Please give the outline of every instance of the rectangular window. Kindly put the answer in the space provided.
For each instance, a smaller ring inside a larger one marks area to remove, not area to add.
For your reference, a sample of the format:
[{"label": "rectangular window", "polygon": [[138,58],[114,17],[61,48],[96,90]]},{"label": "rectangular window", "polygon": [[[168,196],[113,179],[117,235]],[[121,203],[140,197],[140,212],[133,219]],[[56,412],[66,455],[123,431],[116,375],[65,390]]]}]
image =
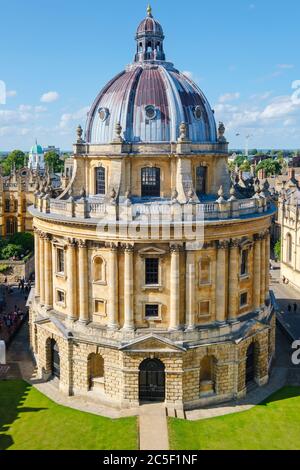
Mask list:
[{"label": "rectangular window", "polygon": [[101,315],[104,316],[106,315],[106,302],[102,300],[95,300],[95,314]]},{"label": "rectangular window", "polygon": [[145,284],[148,285],[158,285],[159,283],[159,259],[157,258],[147,258],[145,261]]},{"label": "rectangular window", "polygon": [[65,258],[64,249],[60,248],[57,248],[57,272],[61,274],[64,274],[65,268]]},{"label": "rectangular window", "polygon": [[10,212],[10,201],[11,200],[7,199],[5,201],[5,212]]},{"label": "rectangular window", "polygon": [[97,168],[96,169],[96,194],[99,195],[105,195],[106,191],[105,170],[105,168],[101,167]]},{"label": "rectangular window", "polygon": [[241,270],[240,272],[241,276],[244,276],[248,274],[248,250],[243,250],[241,254]]},{"label": "rectangular window", "polygon": [[199,316],[202,317],[206,317],[210,316],[210,302],[208,301],[202,301],[201,303],[200,301],[199,312]]},{"label": "rectangular window", "polygon": [[65,304],[65,292],[60,290],[57,290],[57,303],[64,304]]},{"label": "rectangular window", "polygon": [[211,263],[209,258],[204,258],[200,260],[200,284],[202,285],[206,285],[211,283]]},{"label": "rectangular window", "polygon": [[242,293],[240,297],[240,306],[241,308],[247,306],[248,304],[248,293]]},{"label": "rectangular window", "polygon": [[149,304],[145,306],[145,317],[148,318],[158,318],[159,316],[159,305],[155,304]]}]

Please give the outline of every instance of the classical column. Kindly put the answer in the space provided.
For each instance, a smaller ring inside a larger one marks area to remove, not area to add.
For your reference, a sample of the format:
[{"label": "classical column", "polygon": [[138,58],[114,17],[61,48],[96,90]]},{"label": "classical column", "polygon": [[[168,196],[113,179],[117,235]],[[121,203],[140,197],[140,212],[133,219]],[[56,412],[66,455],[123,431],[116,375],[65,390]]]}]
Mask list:
[{"label": "classical column", "polygon": [[226,321],[226,254],[229,242],[225,240],[218,242],[217,247],[217,263],[216,286],[216,321],[221,324]]},{"label": "classical column", "polygon": [[266,296],[266,237],[264,233],[262,236],[261,234],[261,287],[260,302],[261,306],[265,306]]},{"label": "classical column", "polygon": [[52,246],[51,242],[52,238],[50,235],[46,235],[44,239],[44,257],[45,267],[44,265],[45,273],[45,280],[44,278],[45,286],[45,306],[50,309],[53,307],[53,283],[52,260]]},{"label": "classical column", "polygon": [[87,242],[84,240],[80,240],[78,244],[78,282],[79,304],[79,321],[86,324],[89,320],[89,300],[88,291],[89,287],[88,276],[88,253]]},{"label": "classical column", "polygon": [[261,286],[260,288],[261,280],[261,243],[260,236],[255,234],[254,239],[254,254],[253,265],[254,263],[253,270],[253,309],[256,310],[260,309],[260,292]]},{"label": "classical column", "polygon": [[228,303],[228,318],[230,322],[236,321],[239,311],[239,269],[240,265],[239,261],[240,253],[239,244],[240,240],[232,240],[230,245],[229,254],[229,283],[228,290],[229,288]]},{"label": "classical column", "polygon": [[39,263],[40,283],[40,304],[44,306],[45,300],[45,269],[44,248],[44,239],[45,235],[43,232],[39,232]]},{"label": "classical column", "polygon": [[270,232],[268,229],[267,233],[266,238],[265,244],[266,242],[266,281],[265,285],[266,293],[266,300],[269,300],[270,298]]},{"label": "classical column", "polygon": [[186,316],[187,314],[186,322],[187,328],[192,331],[195,327],[196,320],[195,315],[195,292],[196,288],[195,277],[195,252],[191,251],[187,251],[186,254]]},{"label": "classical column", "polygon": [[76,285],[76,274],[77,276],[76,269],[76,243],[74,239],[70,239],[68,243],[67,256],[67,302],[68,318],[74,322],[77,318],[77,306]]},{"label": "classical column", "polygon": [[[113,329],[118,329],[119,325],[119,304],[118,297],[119,293],[118,284],[118,247],[115,243],[110,245],[109,270],[108,276],[109,288],[108,316],[108,328]],[[134,307],[131,304],[129,308]],[[133,280],[132,285],[133,287]]]},{"label": "classical column", "polygon": [[134,314],[133,285],[133,278],[134,274],[133,265],[133,259],[134,247],[128,244],[125,249],[124,274],[124,330],[134,330]]},{"label": "classical column", "polygon": [[170,247],[171,256],[170,279],[170,324],[169,326],[170,330],[178,330],[180,327],[180,308],[179,304],[180,296],[180,281],[179,283],[180,275],[180,246],[174,245]]},{"label": "classical column", "polygon": [[34,232],[34,246],[35,266],[35,296],[39,298],[40,292],[40,278],[39,259],[39,236],[38,231],[35,227]]}]

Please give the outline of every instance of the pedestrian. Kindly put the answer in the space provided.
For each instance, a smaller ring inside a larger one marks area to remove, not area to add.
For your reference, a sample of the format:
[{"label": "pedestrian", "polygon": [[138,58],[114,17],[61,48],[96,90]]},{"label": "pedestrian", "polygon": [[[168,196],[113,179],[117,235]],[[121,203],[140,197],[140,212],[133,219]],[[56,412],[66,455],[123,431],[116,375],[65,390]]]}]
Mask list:
[{"label": "pedestrian", "polygon": [[297,312],[297,308],[298,308],[296,303],[294,303],[294,312]]},{"label": "pedestrian", "polygon": [[290,303],[288,306],[288,312],[291,312],[292,309]]}]

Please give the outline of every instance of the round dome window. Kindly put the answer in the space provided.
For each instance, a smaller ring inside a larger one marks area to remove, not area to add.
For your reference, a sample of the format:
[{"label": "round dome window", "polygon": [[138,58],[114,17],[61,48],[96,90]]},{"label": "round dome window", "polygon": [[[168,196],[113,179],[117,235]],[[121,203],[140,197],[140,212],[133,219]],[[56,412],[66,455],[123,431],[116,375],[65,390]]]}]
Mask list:
[{"label": "round dome window", "polygon": [[106,108],[99,108],[98,112],[99,114],[100,119],[102,122],[106,121],[109,115],[109,110]]},{"label": "round dome window", "polygon": [[197,120],[200,120],[202,116],[202,111],[200,106],[196,106],[194,109],[194,115]]},{"label": "round dome window", "polygon": [[156,110],[154,106],[153,105],[149,105],[145,107],[145,113],[147,118],[151,120],[155,119],[157,112],[156,114]]}]

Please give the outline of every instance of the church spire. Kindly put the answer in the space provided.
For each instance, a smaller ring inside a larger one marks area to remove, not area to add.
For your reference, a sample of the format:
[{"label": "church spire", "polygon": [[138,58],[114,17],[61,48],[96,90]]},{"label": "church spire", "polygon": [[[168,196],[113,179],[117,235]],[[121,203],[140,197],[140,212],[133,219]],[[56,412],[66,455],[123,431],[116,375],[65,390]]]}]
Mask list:
[{"label": "church spire", "polygon": [[147,13],[148,17],[152,17],[152,8],[150,4],[148,4],[147,11]]}]

